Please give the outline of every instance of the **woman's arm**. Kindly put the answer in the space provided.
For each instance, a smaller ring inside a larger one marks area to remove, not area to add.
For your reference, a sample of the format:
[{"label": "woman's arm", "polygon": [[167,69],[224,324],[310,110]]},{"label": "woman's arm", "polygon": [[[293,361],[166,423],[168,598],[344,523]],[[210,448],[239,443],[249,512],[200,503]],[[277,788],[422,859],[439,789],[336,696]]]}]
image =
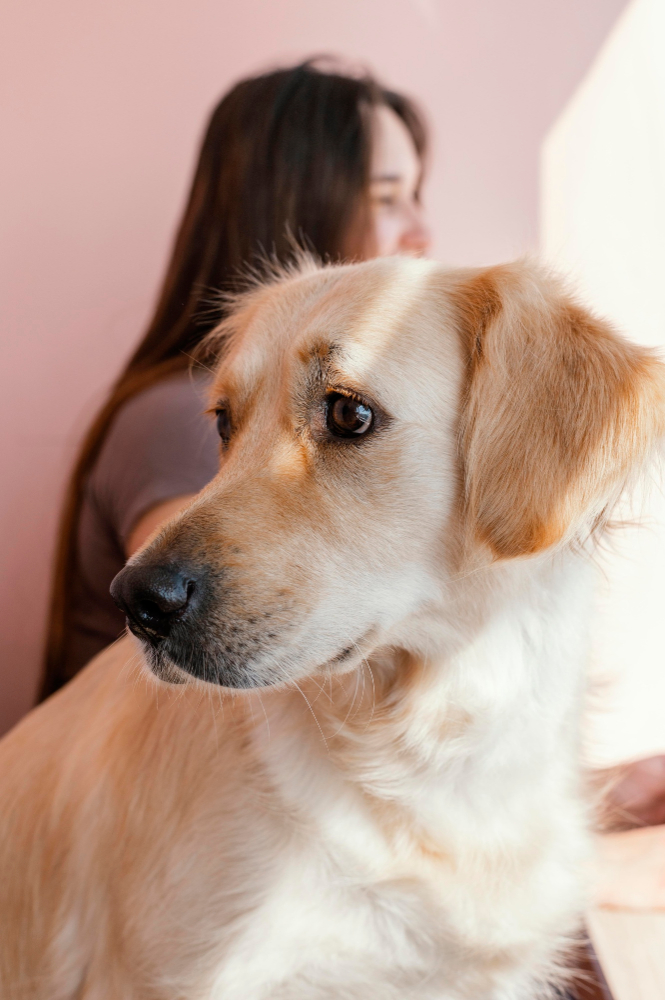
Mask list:
[{"label": "woman's arm", "polygon": [[173,517],[191,501],[196,494],[188,494],[172,498],[153,507],[141,516],[130,532],[125,549],[127,559],[137,552],[162,525]]},{"label": "woman's arm", "polygon": [[208,380],[184,373],[154,384],[130,399],[118,412],[108,433],[90,480],[90,492],[105,524],[127,558],[137,551],[161,524],[172,517],[215,476],[219,467],[219,438],[214,423],[204,413]]},{"label": "woman's arm", "polygon": [[625,909],[654,910],[665,910],[665,825],[602,835],[599,840],[595,877],[595,906]]}]

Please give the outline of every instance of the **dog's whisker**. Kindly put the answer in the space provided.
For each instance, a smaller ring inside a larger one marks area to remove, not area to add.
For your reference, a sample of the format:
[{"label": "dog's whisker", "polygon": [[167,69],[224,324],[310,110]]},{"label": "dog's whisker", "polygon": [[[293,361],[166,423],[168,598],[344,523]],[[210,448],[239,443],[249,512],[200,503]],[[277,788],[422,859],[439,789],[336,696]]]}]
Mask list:
[{"label": "dog's whisker", "polygon": [[[366,657],[363,657],[361,661],[361,665],[363,669],[363,679],[365,667],[368,670],[371,682],[372,690],[372,700],[370,713],[365,725],[365,732],[373,720],[376,706],[376,692],[375,681],[371,665]],[[362,655],[357,643],[353,642],[358,653]]]},{"label": "dog's whisker", "polygon": [[212,685],[209,685],[206,694],[209,709],[211,714],[213,731],[214,731],[215,745],[216,752],[219,753],[219,738],[216,715],[216,711],[213,699],[217,693],[213,689]]},{"label": "dog's whisker", "polygon": [[365,659],[364,663],[368,670],[370,677],[372,688],[372,705],[370,715],[366,725],[369,726],[373,720],[376,708],[376,688],[374,674],[370,662]]},{"label": "dog's whisker", "polygon": [[301,688],[297,681],[293,680],[292,683],[298,691],[304,700],[319,730],[322,739],[326,747],[327,752],[330,753],[329,745],[323,730],[310,702],[304,692]]},{"label": "dog's whisker", "polygon": [[341,733],[347,724],[354,706],[358,692],[360,670],[356,668],[356,680],[353,697],[344,719],[333,735],[336,737]]},{"label": "dog's whisker", "polygon": [[182,351],[183,356],[188,357],[192,363],[192,367],[191,371],[193,374],[193,369],[196,368],[202,369],[206,371],[211,375],[215,376],[215,369],[206,364],[199,358],[197,356],[186,351]]},{"label": "dog's whisker", "polygon": [[253,707],[252,700],[250,697],[247,701],[251,717],[252,723],[252,727],[256,726],[255,725],[255,719]]},{"label": "dog's whisker", "polygon": [[324,688],[322,683],[319,683],[317,679],[313,675],[309,680],[317,686],[319,692],[312,702],[312,705],[316,704],[316,703],[320,697],[324,692]]},{"label": "dog's whisker", "polygon": [[268,736],[268,742],[271,738],[270,727],[270,723],[269,719],[263,700],[261,693],[259,689],[255,692],[257,693],[258,699],[265,718]]},{"label": "dog's whisker", "polygon": [[359,701],[359,706],[364,706],[366,686],[364,664],[364,660],[361,660],[358,670],[362,684],[362,688]]}]

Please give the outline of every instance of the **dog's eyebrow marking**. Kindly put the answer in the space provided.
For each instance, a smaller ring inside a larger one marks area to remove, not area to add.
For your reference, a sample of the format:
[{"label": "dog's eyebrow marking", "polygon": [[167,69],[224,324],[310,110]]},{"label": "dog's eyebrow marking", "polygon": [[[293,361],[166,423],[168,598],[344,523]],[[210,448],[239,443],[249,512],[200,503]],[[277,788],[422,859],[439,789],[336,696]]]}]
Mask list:
[{"label": "dog's eyebrow marking", "polygon": [[306,474],[310,466],[309,457],[306,450],[300,442],[283,437],[276,442],[272,451],[270,461],[270,470],[276,477],[284,479],[295,479],[300,478]]},{"label": "dog's eyebrow marking", "polygon": [[323,367],[323,363],[330,362],[340,355],[342,351],[341,345],[335,342],[330,342],[322,338],[301,348],[298,353],[300,360],[305,364],[310,364],[318,361]]}]

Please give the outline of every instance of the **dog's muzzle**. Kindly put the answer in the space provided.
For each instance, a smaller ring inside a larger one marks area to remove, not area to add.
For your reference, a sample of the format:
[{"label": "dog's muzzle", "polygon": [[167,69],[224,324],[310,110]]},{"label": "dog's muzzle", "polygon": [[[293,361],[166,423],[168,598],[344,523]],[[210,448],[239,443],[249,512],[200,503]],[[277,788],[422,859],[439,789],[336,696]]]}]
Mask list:
[{"label": "dog's muzzle", "polygon": [[[173,673],[174,667],[201,680],[232,688],[252,687],[272,682],[252,672],[251,662],[274,637],[274,629],[258,627],[256,615],[240,616],[228,609],[228,594],[222,582],[223,573],[213,571],[205,565],[198,566],[185,559],[181,560],[174,554],[151,561],[143,555],[134,563],[128,564],[115,578],[111,586],[111,596],[126,616],[129,630],[146,645],[146,662],[152,671],[163,680],[182,683],[182,675]],[[271,614],[264,613],[261,617],[265,626]]]}]

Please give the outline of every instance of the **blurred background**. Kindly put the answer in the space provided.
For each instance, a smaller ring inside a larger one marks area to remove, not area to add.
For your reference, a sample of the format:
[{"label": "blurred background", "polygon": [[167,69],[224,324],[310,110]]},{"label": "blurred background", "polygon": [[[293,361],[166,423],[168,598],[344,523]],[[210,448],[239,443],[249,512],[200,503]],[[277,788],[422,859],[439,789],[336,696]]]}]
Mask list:
[{"label": "blurred background", "polygon": [[[78,0],[4,0],[0,38],[0,73],[2,80],[0,230],[0,733],[31,707],[37,685],[56,525],[64,485],[78,442],[148,318],[189,182],[204,121],[214,102],[239,76],[325,52],[371,67],[380,79],[414,97],[423,107],[434,132],[434,151],[424,197],[434,234],[434,256],[452,266],[494,263],[538,248],[540,145],[569,103],[626,4],[623,0],[253,0],[118,0],[101,5]],[[565,243],[565,231],[551,237],[554,256]]]}]

